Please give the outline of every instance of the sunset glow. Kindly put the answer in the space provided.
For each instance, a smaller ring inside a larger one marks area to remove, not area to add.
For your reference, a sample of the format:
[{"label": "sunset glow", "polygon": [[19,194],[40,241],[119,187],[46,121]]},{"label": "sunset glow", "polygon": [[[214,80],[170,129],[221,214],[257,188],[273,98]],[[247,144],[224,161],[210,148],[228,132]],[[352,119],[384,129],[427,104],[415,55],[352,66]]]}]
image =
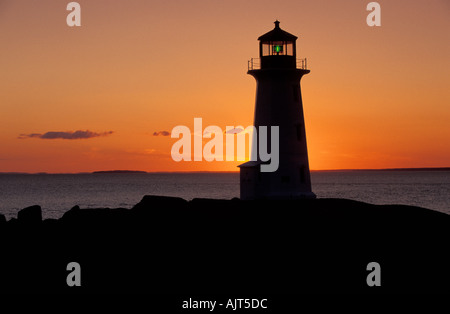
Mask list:
[{"label": "sunset glow", "polygon": [[192,129],[194,118],[201,117],[204,125],[247,127],[253,123],[256,85],[254,78],[247,74],[247,60],[258,57],[258,37],[273,28],[273,22],[278,18],[283,29],[297,36],[297,57],[306,58],[311,73],[302,78],[301,87],[311,170],[434,167],[450,167],[450,4],[447,0],[379,1],[382,11],[382,27],[367,27],[367,1],[252,1],[207,1],[79,0],[82,10],[82,27],[67,27],[66,1],[49,1],[0,0],[0,40],[3,44],[0,53],[0,172],[33,172],[66,173],[121,169],[152,171],[237,171],[241,161],[208,161],[175,162],[171,157],[171,147],[177,141],[169,135],[174,126],[185,125]]}]

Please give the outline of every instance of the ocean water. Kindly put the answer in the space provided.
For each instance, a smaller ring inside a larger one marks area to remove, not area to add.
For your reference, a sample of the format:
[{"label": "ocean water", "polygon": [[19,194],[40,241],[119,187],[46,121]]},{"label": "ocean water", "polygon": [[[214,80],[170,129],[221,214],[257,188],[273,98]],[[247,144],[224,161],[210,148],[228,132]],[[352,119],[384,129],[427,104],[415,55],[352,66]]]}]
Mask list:
[{"label": "ocean water", "polygon": [[[5,215],[7,219],[15,217],[20,209],[33,205],[41,205],[44,218],[60,218],[64,212],[76,205],[85,208],[107,207],[112,208],[120,207],[130,208],[141,200],[143,196],[149,194],[181,197],[189,200],[195,198],[206,198],[229,199],[239,196],[239,173],[135,173],[131,174],[0,174],[0,213]],[[313,190],[319,198],[347,198],[375,204],[399,204],[419,206],[450,214],[450,171],[326,171],[326,172],[311,172]]]}]

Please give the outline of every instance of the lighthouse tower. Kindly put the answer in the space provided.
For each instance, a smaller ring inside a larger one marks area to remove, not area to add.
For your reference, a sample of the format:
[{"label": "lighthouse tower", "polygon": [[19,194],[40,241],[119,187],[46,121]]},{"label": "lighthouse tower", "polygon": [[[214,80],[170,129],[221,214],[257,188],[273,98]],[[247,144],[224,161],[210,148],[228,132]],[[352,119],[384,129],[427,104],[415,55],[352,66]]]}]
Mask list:
[{"label": "lighthouse tower", "polygon": [[297,37],[281,29],[279,21],[275,21],[275,28],[269,32],[259,37],[260,59],[250,59],[248,66],[248,73],[256,79],[257,85],[254,121],[254,125],[258,131],[260,126],[268,126],[268,152],[271,148],[270,137],[270,126],[279,126],[279,168],[274,172],[261,172],[260,167],[264,162],[259,159],[259,153],[257,160],[244,163],[240,165],[240,189],[241,199],[283,199],[312,198],[316,197],[311,189],[311,185],[304,119],[300,83],[302,76],[310,72],[306,66],[306,59],[297,60],[296,53],[296,43]]}]

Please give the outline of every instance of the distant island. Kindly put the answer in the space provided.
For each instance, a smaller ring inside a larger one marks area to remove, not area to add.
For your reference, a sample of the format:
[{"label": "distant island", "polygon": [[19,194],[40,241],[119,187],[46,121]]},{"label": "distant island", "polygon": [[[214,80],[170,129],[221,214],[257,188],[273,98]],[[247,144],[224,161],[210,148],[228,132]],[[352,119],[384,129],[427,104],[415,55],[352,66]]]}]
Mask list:
[{"label": "distant island", "polygon": [[126,174],[143,173],[147,173],[146,171],[142,171],[126,170],[112,170],[108,171],[95,171],[91,173],[96,174]]}]

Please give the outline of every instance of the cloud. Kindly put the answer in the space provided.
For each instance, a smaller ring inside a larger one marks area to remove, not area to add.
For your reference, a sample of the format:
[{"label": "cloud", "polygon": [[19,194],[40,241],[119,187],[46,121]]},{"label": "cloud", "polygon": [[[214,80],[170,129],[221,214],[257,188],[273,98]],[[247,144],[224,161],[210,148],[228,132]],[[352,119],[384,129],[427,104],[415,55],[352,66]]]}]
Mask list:
[{"label": "cloud", "polygon": [[30,134],[20,134],[18,138],[20,139],[33,138],[40,138],[38,137],[42,136],[42,134],[34,133]]},{"label": "cloud", "polygon": [[225,131],[225,133],[230,134],[237,134],[243,131],[244,131],[244,129],[239,127],[235,128],[234,128],[227,131]]},{"label": "cloud", "polygon": [[34,138],[45,139],[62,139],[71,140],[82,139],[86,139],[111,135],[113,131],[98,133],[87,130],[86,131],[78,130],[73,132],[56,132],[52,131],[44,133],[45,134],[37,133],[25,134],[21,134],[17,137],[20,139]]},{"label": "cloud", "polygon": [[154,131],[153,136],[170,136],[171,134],[170,132],[166,131],[161,131],[157,132],[155,132]]}]

